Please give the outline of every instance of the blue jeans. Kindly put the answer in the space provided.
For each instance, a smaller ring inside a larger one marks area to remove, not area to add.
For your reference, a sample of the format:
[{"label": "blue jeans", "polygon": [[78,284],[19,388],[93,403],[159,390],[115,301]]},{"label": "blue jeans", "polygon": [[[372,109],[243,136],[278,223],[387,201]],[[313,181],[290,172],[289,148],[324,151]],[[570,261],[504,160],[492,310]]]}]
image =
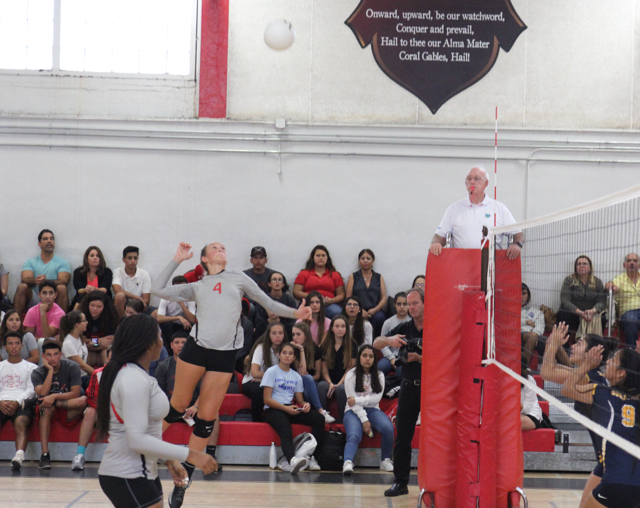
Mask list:
[{"label": "blue jeans", "polygon": [[317,387],[315,381],[311,375],[308,374],[302,377],[304,389],[303,395],[304,399],[311,404],[312,408],[318,411],[322,410],[322,405],[319,398]]},{"label": "blue jeans", "polygon": [[325,314],[326,318],[331,319],[342,312],[342,308],[341,305],[337,304],[331,304],[325,308]]},{"label": "blue jeans", "polygon": [[[391,458],[394,436],[394,427],[386,414],[379,409],[375,408],[364,408],[372,428],[375,431],[382,435],[381,454],[382,460]],[[345,412],[343,422],[347,436],[343,459],[353,461],[362,438],[363,432],[362,423],[359,418],[353,411],[350,410]]]},{"label": "blue jeans", "polygon": [[382,310],[378,311],[371,317],[370,322],[373,328],[374,335],[373,336],[374,339],[381,335],[381,329],[386,319],[386,315]]},{"label": "blue jeans", "polygon": [[640,309],[636,309],[634,310],[630,310],[624,313],[620,320],[620,321],[625,337],[626,344],[634,348],[638,339],[638,335],[640,331]]},{"label": "blue jeans", "polygon": [[[379,360],[378,365],[378,370],[382,372],[385,376],[391,372],[394,368],[391,363],[387,358],[384,357]],[[402,368],[400,365],[396,365],[395,370],[395,375],[402,378]]]}]

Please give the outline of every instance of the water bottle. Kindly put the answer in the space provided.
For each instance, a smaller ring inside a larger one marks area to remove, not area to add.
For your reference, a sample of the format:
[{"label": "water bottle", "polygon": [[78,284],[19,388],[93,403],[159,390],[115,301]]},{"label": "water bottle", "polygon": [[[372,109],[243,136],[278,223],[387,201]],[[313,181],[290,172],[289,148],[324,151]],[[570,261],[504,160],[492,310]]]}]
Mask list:
[{"label": "water bottle", "polygon": [[275,444],[276,443],[272,442],[270,450],[269,461],[269,465],[270,469],[276,469],[277,465],[277,457]]}]

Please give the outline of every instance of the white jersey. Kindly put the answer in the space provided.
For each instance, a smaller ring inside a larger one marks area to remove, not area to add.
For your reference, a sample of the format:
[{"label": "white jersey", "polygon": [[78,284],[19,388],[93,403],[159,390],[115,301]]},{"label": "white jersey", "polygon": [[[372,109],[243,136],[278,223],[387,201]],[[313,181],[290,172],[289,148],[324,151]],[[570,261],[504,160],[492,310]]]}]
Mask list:
[{"label": "white jersey", "polygon": [[11,363],[7,360],[0,362],[0,400],[5,401],[18,401],[21,405],[23,401],[35,395],[34,387],[31,378],[31,373],[38,366],[25,360],[18,363]]},{"label": "white jersey", "polygon": [[215,275],[207,275],[199,281],[192,283],[167,286],[169,279],[179,265],[172,260],[167,267],[160,273],[152,285],[151,292],[155,295],[167,300],[176,302],[195,301],[196,305],[198,322],[195,339],[196,343],[208,349],[219,350],[234,350],[244,347],[244,335],[241,322],[242,300],[244,294],[261,305],[269,312],[287,318],[295,318],[294,309],[273,300],[249,277],[241,272],[225,270]]},{"label": "white jersey", "polygon": [[118,373],[111,391],[111,399],[109,441],[99,469],[99,474],[130,479],[142,477],[153,481],[157,476],[157,465],[158,459],[185,461],[189,452],[188,448],[168,443],[162,441],[162,421],[169,411],[170,405],[166,395],[160,388],[155,377],[151,376],[141,367],[133,363],[127,363]]}]

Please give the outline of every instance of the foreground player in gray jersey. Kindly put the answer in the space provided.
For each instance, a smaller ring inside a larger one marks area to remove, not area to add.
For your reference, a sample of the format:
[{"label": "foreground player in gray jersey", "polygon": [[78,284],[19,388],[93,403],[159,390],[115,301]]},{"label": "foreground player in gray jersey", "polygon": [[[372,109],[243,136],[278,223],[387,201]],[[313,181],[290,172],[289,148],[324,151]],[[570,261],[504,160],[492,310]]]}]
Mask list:
[{"label": "foreground player in gray jersey", "polygon": [[[171,276],[181,262],[192,258],[191,245],[181,242],[173,259],[155,280],[151,289],[152,294],[170,301],[196,301],[198,322],[196,337],[190,337],[180,353],[176,368],[176,380],[169,413],[165,419],[164,428],[178,421],[187,409],[198,381],[202,379],[198,412],[194,418],[195,424],[189,443],[189,449],[200,452],[205,450],[208,439],[211,433],[235,366],[236,349],[242,348],[244,340],[241,322],[242,298],[245,293],[269,312],[283,317],[299,319],[311,319],[311,310],[303,300],[300,308],[296,310],[276,302],[261,290],[258,285],[244,273],[226,270],[227,260],[226,246],[219,242],[211,242],[201,250],[201,263],[207,274],[201,281],[183,285],[167,286]],[[182,504],[186,487],[176,486],[169,499],[170,508],[179,508]],[[184,462],[190,479],[194,469],[194,464]]]},{"label": "foreground player in gray jersey", "polygon": [[176,485],[185,485],[188,481],[187,473],[179,462],[188,460],[202,468],[207,473],[213,471],[216,464],[212,456],[162,441],[162,421],[169,410],[169,403],[154,377],[148,373],[150,363],[158,359],[163,343],[156,321],[150,316],[139,314],[125,319],[116,331],[112,351],[112,358],[103,371],[98,394],[98,433],[101,439],[109,433],[109,441],[99,469],[99,479],[102,489],[116,508],[132,508],[137,507],[162,508],[162,489],[158,475],[157,463],[159,458],[165,459]]}]

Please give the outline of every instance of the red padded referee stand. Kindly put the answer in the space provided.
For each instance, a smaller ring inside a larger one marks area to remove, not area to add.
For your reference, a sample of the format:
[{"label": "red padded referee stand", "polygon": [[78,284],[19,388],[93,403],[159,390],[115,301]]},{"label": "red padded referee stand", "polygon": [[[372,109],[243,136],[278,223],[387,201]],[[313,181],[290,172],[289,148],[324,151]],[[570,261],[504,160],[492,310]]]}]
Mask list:
[{"label": "red padded referee stand", "polygon": [[[522,486],[523,472],[522,438],[520,424],[520,384],[494,366],[481,367],[487,318],[483,293],[480,289],[481,250],[445,249],[439,257],[429,255],[426,271],[420,450],[418,472],[420,489],[433,494],[436,508],[474,508],[478,499],[481,508],[508,508],[512,491]],[[514,288],[520,288],[520,260],[508,261],[504,251],[497,251],[496,266],[503,270],[496,288],[500,295],[500,330],[519,330],[520,298],[512,299]],[[519,373],[520,336],[510,332],[508,339],[501,338],[501,355],[498,359]],[[422,502],[429,506],[431,495],[425,495]],[[510,346],[502,344],[507,339]]]}]

